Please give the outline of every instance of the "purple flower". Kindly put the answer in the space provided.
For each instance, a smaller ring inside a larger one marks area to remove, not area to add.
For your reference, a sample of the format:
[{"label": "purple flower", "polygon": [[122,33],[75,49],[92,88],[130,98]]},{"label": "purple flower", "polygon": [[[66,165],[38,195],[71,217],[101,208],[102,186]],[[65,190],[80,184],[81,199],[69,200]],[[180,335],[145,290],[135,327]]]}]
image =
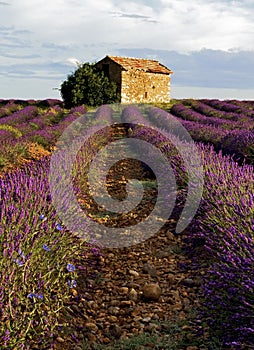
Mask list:
[{"label": "purple flower", "polygon": [[69,263],[68,265],[67,263],[67,269],[70,273],[71,272],[75,271],[75,266],[74,265]]},{"label": "purple flower", "polygon": [[16,258],[15,257],[14,262],[16,262],[19,266],[23,266],[24,264],[20,259]]},{"label": "purple flower", "polygon": [[77,286],[77,282],[74,280],[68,280],[68,286],[71,288],[75,288]]},{"label": "purple flower", "polygon": [[29,293],[28,296],[28,298],[32,298],[31,299],[36,295],[33,293]]},{"label": "purple flower", "polygon": [[40,299],[43,300],[43,294],[41,293],[37,293],[36,292],[35,297]]},{"label": "purple flower", "polygon": [[37,298],[42,300],[43,298],[43,294],[41,293],[30,293],[29,292],[28,297],[32,299],[35,298]]},{"label": "purple flower", "polygon": [[56,229],[60,231],[63,229],[61,225],[59,224],[60,223],[56,224]]},{"label": "purple flower", "polygon": [[50,250],[50,248],[45,244],[43,244],[43,249],[49,252]]},{"label": "purple flower", "polygon": [[20,248],[18,249],[18,253],[25,261],[26,257]]}]

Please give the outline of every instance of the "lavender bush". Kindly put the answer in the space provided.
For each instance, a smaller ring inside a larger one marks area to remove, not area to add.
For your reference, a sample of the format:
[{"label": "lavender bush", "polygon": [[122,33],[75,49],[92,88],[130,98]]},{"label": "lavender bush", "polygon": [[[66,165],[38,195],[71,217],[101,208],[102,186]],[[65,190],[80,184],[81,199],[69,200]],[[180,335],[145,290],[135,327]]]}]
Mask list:
[{"label": "lavender bush", "polygon": [[16,125],[16,124],[27,121],[30,119],[31,119],[37,115],[38,111],[37,107],[35,106],[27,106],[22,109],[15,112],[8,116],[1,118],[0,119],[0,124]]},{"label": "lavender bush", "polygon": [[0,315],[1,321],[0,328],[2,349],[19,348],[32,349],[34,344],[45,350],[58,334],[58,327],[61,321],[59,317],[63,314],[66,302],[70,299],[71,288],[79,285],[79,276],[85,268],[79,262],[84,262],[91,248],[86,242],[72,236],[68,232],[59,221],[52,205],[49,191],[48,176],[50,158],[47,157],[37,162],[33,162],[24,168],[8,174],[0,180],[0,215],[1,219],[0,230],[1,249],[0,262],[1,269],[0,286]]},{"label": "lavender bush", "polygon": [[221,148],[227,153],[233,155],[237,158],[239,158],[243,161],[244,160],[250,164],[254,164],[254,128],[253,131],[245,130],[235,130],[227,134],[221,141]]},{"label": "lavender bush", "polygon": [[249,165],[240,166],[231,158],[216,154],[212,147],[206,147],[201,144],[204,160],[206,186],[201,207],[197,219],[198,224],[192,232],[192,240],[201,239],[204,244],[204,249],[210,262],[210,267],[204,279],[203,290],[204,303],[202,313],[214,331],[219,334],[225,344],[234,345],[241,344],[247,348],[254,345],[253,340],[254,326],[253,322],[254,294],[253,266],[254,248],[254,223],[253,219],[254,201],[254,184],[253,167]]}]

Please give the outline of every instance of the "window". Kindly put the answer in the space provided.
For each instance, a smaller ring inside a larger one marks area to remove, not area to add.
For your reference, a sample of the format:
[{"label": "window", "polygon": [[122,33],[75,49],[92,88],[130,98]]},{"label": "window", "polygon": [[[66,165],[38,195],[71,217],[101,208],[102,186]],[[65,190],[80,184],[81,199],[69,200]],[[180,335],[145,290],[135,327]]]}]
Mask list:
[{"label": "window", "polygon": [[102,68],[102,72],[103,71],[105,76],[108,77],[109,77],[109,64],[103,64]]},{"label": "window", "polygon": [[145,100],[147,98],[148,94],[149,93],[145,92]]}]

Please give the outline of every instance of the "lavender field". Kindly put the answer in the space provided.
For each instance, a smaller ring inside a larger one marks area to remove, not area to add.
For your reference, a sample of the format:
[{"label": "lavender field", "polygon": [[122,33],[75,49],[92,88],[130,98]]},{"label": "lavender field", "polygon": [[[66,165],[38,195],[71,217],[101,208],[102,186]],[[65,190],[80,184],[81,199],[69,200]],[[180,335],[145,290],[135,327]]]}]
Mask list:
[{"label": "lavender field", "polygon": [[[90,281],[96,278],[101,254],[99,245],[80,239],[69,232],[61,222],[53,205],[48,180],[51,154],[59,137],[68,126],[81,115],[87,116],[87,108],[82,105],[67,111],[60,100],[27,101],[17,100],[0,100],[0,243],[0,349],[53,349],[59,329],[64,329],[75,339],[75,332],[66,321],[69,317],[68,306],[75,290],[79,288],[82,297],[86,299],[86,291],[91,289]],[[193,267],[197,272],[205,267],[206,274],[202,276],[200,317],[209,326],[210,334],[219,338],[225,349],[254,349],[254,280],[253,276],[254,252],[254,101],[229,101],[185,99],[176,101],[171,105],[155,107],[151,105],[148,113],[144,117],[135,106],[126,106],[121,115],[122,123],[128,123],[128,137],[141,139],[153,144],[163,152],[172,166],[177,181],[179,210],[182,202],[186,199],[186,190],[188,178],[183,160],[174,147],[159,130],[165,130],[170,126],[177,138],[177,131],[172,120],[180,121],[192,138],[202,157],[204,174],[204,190],[198,211],[187,229],[189,246],[193,253]],[[111,138],[109,131],[105,130],[88,141],[81,150],[81,155],[73,169],[77,195],[83,178],[81,161],[89,161],[102,142]],[[114,121],[113,112],[109,106],[101,106],[94,115],[98,122]],[[152,125],[148,133],[147,125]]]}]

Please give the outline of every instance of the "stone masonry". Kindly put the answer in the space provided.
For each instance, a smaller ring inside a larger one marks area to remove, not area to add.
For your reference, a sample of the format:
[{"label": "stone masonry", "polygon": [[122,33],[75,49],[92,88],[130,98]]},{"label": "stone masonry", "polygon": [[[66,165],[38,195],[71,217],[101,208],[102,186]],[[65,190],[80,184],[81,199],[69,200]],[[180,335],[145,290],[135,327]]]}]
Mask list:
[{"label": "stone masonry", "polygon": [[121,103],[139,103],[162,102],[170,102],[170,77],[173,72],[158,62],[159,61],[144,59],[129,58],[114,56],[107,56],[96,64],[97,68],[103,71],[106,76],[112,81],[116,83],[121,97]]}]

